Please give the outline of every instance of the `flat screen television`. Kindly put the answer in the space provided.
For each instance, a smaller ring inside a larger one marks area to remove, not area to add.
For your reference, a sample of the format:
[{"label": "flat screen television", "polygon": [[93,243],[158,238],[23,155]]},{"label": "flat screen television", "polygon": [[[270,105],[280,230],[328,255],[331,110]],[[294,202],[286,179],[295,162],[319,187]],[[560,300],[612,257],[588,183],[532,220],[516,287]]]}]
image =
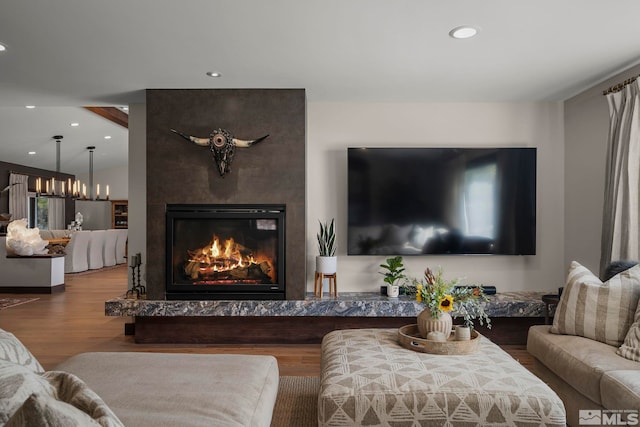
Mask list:
[{"label": "flat screen television", "polygon": [[416,255],[439,254],[535,255],[536,251],[536,148],[348,148],[348,255]]}]

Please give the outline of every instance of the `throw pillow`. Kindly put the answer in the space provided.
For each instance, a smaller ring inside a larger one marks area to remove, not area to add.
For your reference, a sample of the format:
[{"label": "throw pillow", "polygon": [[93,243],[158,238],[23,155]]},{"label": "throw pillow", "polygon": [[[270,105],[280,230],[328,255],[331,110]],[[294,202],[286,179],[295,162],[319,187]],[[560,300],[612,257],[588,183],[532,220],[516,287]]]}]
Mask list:
[{"label": "throw pillow", "polygon": [[35,393],[30,396],[5,424],[5,427],[85,427],[95,426],[100,427],[100,425],[88,415],[73,406],[61,401],[57,400],[51,396]]},{"label": "throw pillow", "polygon": [[43,368],[38,361],[24,345],[11,333],[0,329],[0,360],[3,360],[15,363],[26,367],[37,373],[45,372]]},{"label": "throw pillow", "polygon": [[616,275],[604,283],[585,267],[574,261],[570,267],[563,293],[557,307],[551,332],[558,334],[576,335],[606,343],[610,345],[620,346],[624,340],[631,324],[640,296],[640,266],[637,265]]},{"label": "throw pillow", "polygon": [[630,268],[638,264],[638,261],[612,261],[605,270],[604,276],[602,280],[606,281],[608,280],[617,274]]},{"label": "throw pillow", "polygon": [[48,371],[41,375],[55,388],[59,400],[73,406],[86,414],[103,427],[124,427],[124,425],[106,404],[86,383],[76,376],[70,373],[61,371]]},{"label": "throw pillow", "polygon": [[640,303],[639,303],[634,316],[634,322],[629,329],[625,338],[623,345],[617,350],[617,354],[628,359],[635,361],[640,362]]},{"label": "throw pillow", "polygon": [[49,382],[27,367],[4,360],[0,360],[0,425],[4,425],[9,419],[33,393],[37,393],[54,397],[56,392]]}]

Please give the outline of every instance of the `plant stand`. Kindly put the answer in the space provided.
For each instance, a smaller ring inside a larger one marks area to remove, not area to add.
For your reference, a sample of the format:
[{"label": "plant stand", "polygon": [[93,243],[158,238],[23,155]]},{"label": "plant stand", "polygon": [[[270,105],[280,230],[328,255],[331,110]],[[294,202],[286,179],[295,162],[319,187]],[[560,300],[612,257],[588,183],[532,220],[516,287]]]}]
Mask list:
[{"label": "plant stand", "polygon": [[328,277],[329,283],[329,296],[338,297],[337,288],[337,273],[328,274],[316,271],[314,279],[314,294],[319,297],[322,297],[323,293],[323,279]]}]

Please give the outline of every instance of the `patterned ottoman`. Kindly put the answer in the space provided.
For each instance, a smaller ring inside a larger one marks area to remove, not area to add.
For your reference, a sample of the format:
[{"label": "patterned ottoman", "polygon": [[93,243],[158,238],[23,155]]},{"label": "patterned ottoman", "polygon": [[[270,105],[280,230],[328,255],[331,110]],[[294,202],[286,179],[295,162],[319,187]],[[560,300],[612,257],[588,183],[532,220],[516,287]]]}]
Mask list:
[{"label": "patterned ottoman", "polygon": [[397,329],[355,329],[333,331],[325,336],[322,343],[322,369],[318,405],[318,426],[429,426],[522,425],[566,426],[563,402],[548,386],[487,338],[481,337],[480,350],[470,355],[452,356],[425,354],[406,349],[397,343]]}]

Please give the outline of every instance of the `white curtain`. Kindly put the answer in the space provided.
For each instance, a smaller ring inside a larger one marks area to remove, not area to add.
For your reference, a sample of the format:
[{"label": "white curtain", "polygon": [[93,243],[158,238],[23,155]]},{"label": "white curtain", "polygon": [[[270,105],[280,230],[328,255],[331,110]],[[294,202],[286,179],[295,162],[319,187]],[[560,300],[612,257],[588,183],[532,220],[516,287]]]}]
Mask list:
[{"label": "white curtain", "polygon": [[62,198],[48,198],[48,222],[49,230],[60,230],[65,228],[65,200]]},{"label": "white curtain", "polygon": [[12,216],[12,220],[22,219],[26,219],[28,215],[28,176],[14,173],[11,173],[9,179],[10,188],[9,191],[9,212]]},{"label": "white curtain", "polygon": [[640,82],[636,80],[619,91],[607,95],[610,115],[610,122],[607,153],[605,193],[604,202],[600,269],[602,274],[609,263],[616,260],[638,260],[640,252],[639,235],[640,228],[639,224],[640,164]]}]

